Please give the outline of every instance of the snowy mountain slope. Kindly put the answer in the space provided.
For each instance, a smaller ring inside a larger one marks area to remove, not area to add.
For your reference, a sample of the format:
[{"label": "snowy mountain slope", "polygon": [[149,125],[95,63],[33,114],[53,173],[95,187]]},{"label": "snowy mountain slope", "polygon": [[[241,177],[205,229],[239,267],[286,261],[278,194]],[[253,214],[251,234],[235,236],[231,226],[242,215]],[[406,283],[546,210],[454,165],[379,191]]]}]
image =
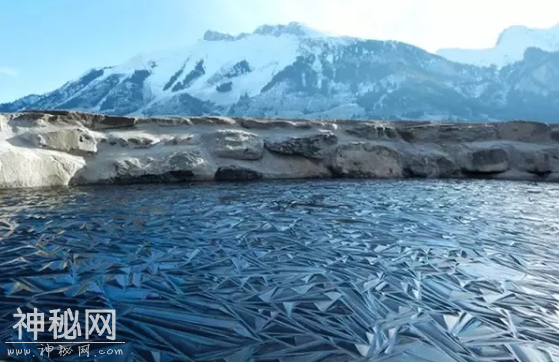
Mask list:
[{"label": "snowy mountain slope", "polygon": [[559,65],[556,54],[530,48],[522,61],[497,69],[456,63],[405,43],[328,36],[297,23],[287,25],[263,26],[249,34],[231,35],[208,31],[201,40],[190,46],[165,52],[139,55],[118,66],[90,70],[81,77],[48,94],[28,96],[14,102],[0,105],[0,113],[28,109],[65,109],[121,115],[188,115],[219,114],[235,116],[255,116],[305,118],[376,118],[462,120],[495,120],[521,117],[549,121],[559,121],[559,89]]},{"label": "snowy mountain slope", "polygon": [[[220,105],[229,105],[237,102],[242,95],[256,96],[274,75],[295,62],[298,56],[306,52],[301,43],[301,39],[309,40],[321,36],[319,33],[300,24],[293,23],[286,26],[262,26],[251,34],[242,34],[236,37],[209,31],[203,39],[190,46],[168,52],[138,55],[122,65],[90,71],[78,80],[72,81],[38,101],[36,105],[42,108],[70,108],[106,112],[113,110],[119,113],[139,112],[137,104],[123,104],[122,93],[128,91],[139,92],[135,100],[144,103],[152,103],[167,97],[171,97],[188,92],[189,95]],[[330,39],[325,42],[331,44],[345,42],[341,39]],[[84,87],[89,90],[90,94],[82,93]]]},{"label": "snowy mountain slope", "polygon": [[533,29],[522,26],[514,26],[509,28],[502,32],[496,44],[493,48],[476,50],[470,49],[440,49],[437,54],[455,62],[480,66],[496,66],[500,68],[518,61],[522,60],[526,49],[532,47],[551,52],[559,51],[559,24],[549,29]]}]

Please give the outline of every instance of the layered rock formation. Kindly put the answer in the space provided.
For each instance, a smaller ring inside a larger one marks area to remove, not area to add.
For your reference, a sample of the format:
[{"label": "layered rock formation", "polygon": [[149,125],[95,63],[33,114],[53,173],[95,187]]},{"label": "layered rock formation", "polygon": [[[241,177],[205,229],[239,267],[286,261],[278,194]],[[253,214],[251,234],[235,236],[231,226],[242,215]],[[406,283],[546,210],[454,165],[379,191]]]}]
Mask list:
[{"label": "layered rock formation", "polygon": [[559,128],[543,123],[519,121],[496,123],[449,124],[428,122],[270,120],[260,119],[215,117],[177,117],[143,118],[121,117],[62,111],[0,114],[0,188],[101,184],[209,181],[229,181],[295,178],[459,178],[478,177],[504,179],[559,181]]}]

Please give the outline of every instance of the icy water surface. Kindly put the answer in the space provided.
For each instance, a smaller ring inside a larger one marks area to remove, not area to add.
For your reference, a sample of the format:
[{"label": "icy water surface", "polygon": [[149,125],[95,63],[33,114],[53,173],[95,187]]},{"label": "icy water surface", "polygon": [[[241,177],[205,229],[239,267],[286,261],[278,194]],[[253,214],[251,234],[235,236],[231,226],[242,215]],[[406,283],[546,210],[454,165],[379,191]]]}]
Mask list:
[{"label": "icy water surface", "polygon": [[[550,361],[559,359],[559,185],[512,182],[470,181],[316,181],[298,182],[85,188],[32,191],[4,191],[0,193],[0,326],[1,356],[18,337],[14,326],[16,309],[47,311],[54,309],[116,309],[116,339],[125,355],[102,360],[129,361],[304,361]],[[41,341],[53,340],[45,328]],[[33,341],[33,334],[26,333],[22,340]],[[77,360],[75,353],[65,360]]]}]

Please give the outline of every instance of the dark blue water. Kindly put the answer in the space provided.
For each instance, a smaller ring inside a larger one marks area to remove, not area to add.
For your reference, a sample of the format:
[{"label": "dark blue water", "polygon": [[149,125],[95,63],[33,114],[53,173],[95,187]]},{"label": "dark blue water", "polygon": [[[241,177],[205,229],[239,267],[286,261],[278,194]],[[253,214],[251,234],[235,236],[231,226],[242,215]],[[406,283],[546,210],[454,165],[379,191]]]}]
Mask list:
[{"label": "dark blue water", "polygon": [[[0,340],[3,354],[17,338],[14,315],[17,308],[43,310],[57,309],[116,309],[116,339],[125,353],[114,361],[437,361],[549,361],[559,359],[559,185],[512,182],[472,181],[316,181],[267,183],[85,188],[0,192]],[[34,341],[33,334],[25,334],[23,341]],[[53,335],[45,332],[41,340],[51,340]],[[65,360],[76,360],[75,354]]]}]

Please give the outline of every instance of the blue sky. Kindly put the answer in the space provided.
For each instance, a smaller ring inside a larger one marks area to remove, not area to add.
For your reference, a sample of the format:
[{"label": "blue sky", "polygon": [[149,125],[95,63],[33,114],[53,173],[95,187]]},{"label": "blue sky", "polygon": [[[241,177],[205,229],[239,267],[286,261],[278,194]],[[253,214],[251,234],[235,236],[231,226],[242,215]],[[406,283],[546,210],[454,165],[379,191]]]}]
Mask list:
[{"label": "blue sky", "polygon": [[207,29],[233,33],[248,32],[262,24],[273,24],[300,21],[318,29],[338,34],[405,41],[432,51],[445,47],[481,48],[492,46],[500,32],[506,27],[517,24],[545,28],[559,23],[559,0],[510,1],[504,0],[244,0],[0,0],[0,102],[9,101],[31,93],[42,93],[53,90],[69,80],[78,77],[90,68],[118,64],[139,53],[184,46],[199,39]]}]

